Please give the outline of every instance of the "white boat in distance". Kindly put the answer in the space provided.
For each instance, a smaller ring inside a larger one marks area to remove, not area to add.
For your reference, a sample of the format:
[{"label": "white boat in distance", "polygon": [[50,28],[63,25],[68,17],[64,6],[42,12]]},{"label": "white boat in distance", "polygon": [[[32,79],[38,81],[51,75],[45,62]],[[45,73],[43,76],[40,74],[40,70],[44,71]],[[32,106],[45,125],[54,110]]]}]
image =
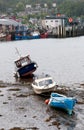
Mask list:
[{"label": "white boat in distance", "polygon": [[43,93],[50,92],[54,91],[56,87],[56,83],[51,76],[46,75],[46,76],[41,78],[35,79],[33,83],[32,84],[33,89],[36,94],[42,94]]}]

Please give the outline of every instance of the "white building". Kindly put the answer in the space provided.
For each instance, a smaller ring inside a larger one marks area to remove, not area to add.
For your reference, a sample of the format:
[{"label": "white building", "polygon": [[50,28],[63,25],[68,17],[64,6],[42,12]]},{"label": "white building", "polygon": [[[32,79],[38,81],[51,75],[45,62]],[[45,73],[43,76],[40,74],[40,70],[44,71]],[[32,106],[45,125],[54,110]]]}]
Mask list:
[{"label": "white building", "polygon": [[45,28],[52,29],[57,27],[58,29],[59,26],[64,27],[62,26],[66,26],[67,20],[67,18],[65,17],[60,16],[56,17],[50,16],[52,17],[48,16],[43,20],[42,21],[42,26]]},{"label": "white building", "polygon": [[32,8],[32,6],[30,5],[26,5],[26,8]]},{"label": "white building", "polygon": [[64,16],[47,16],[43,21],[42,19],[42,24],[43,28],[47,29],[48,31],[52,33],[52,35],[55,35],[59,37],[65,37],[66,35],[66,28],[68,25],[68,18],[67,18]]}]

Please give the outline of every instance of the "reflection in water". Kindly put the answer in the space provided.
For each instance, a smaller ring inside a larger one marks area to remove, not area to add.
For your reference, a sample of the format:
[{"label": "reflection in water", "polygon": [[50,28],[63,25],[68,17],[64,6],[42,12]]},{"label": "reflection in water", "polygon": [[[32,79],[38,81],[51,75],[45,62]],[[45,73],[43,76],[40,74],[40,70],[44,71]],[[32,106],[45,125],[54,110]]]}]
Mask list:
[{"label": "reflection in water", "polygon": [[24,78],[21,78],[15,77],[16,83],[27,84],[31,84],[34,80],[34,75],[29,76]]}]

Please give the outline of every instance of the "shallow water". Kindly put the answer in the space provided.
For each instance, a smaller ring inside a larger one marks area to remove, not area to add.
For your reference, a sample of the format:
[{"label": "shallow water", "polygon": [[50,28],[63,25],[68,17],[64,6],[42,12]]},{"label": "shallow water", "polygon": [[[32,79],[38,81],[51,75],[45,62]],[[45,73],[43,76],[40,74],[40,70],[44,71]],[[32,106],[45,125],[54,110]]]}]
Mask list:
[{"label": "shallow water", "polygon": [[83,83],[84,81],[84,37],[79,37],[75,38],[59,39],[48,39],[30,40],[20,41],[8,42],[4,42],[6,43],[1,42],[0,47],[0,80],[4,81],[5,82],[16,82],[15,78],[14,77],[14,62],[18,57],[18,53],[17,55],[16,48],[17,48],[22,56],[29,54],[31,56],[32,60],[35,60],[39,66],[36,72],[35,73],[36,75],[39,74],[43,73],[50,74],[55,80],[58,84],[68,84]]}]

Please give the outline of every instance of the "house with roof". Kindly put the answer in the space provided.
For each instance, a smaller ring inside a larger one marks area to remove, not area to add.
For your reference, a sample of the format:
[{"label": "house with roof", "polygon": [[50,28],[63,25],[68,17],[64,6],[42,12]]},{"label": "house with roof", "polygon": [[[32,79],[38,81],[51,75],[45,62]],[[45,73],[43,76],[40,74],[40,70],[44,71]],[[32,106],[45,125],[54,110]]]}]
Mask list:
[{"label": "house with roof", "polygon": [[42,27],[48,30],[51,30],[53,35],[56,35],[61,37],[65,37],[66,33],[67,26],[69,29],[72,29],[68,27],[71,27],[69,25],[68,18],[66,16],[62,15],[63,16],[59,15],[57,16],[48,16],[44,19],[42,21]]},{"label": "house with roof", "polygon": [[68,21],[67,17],[63,16],[45,16],[47,17],[43,20],[42,21],[42,26],[45,28],[49,28],[50,29],[55,28],[61,26],[67,26],[68,25]]}]

